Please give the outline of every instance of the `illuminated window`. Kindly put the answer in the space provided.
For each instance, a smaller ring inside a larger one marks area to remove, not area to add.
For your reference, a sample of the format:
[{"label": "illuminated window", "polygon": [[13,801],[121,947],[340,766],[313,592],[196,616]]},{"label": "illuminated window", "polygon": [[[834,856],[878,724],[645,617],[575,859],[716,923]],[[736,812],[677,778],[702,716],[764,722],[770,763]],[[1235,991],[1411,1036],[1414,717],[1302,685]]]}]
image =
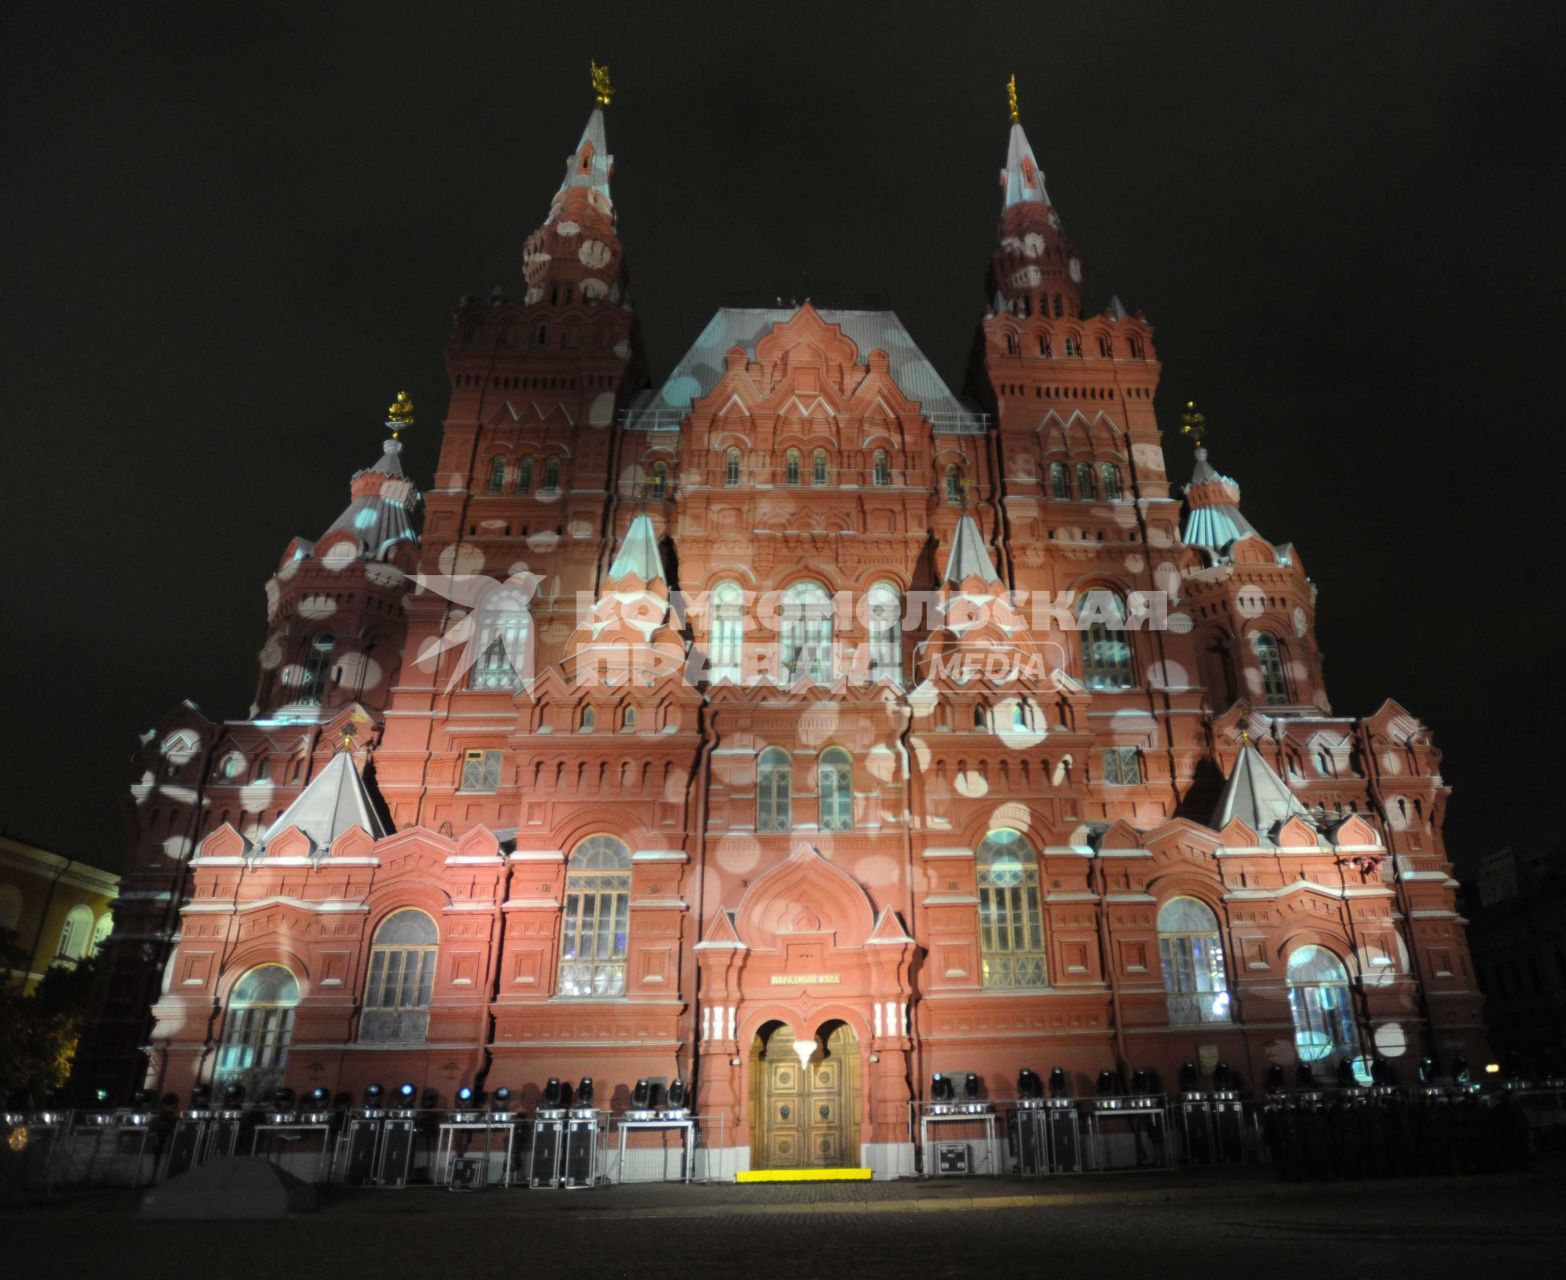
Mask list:
[{"label": "illuminated window", "polygon": [[1069,357],[1080,357],[1082,353],[1079,339],[1068,334],[1065,338],[1065,354]]},{"label": "illuminated window", "polygon": [[1092,464],[1080,463],[1076,469],[1077,490],[1079,498],[1085,501],[1091,501],[1096,497]]},{"label": "illuminated window", "polygon": [[1226,977],[1221,936],[1216,916],[1206,904],[1189,897],[1172,898],[1161,907],[1157,917],[1162,975],[1170,1024],[1183,1025],[1231,1021],[1231,1006]]},{"label": "illuminated window", "polygon": [[785,469],[786,485],[800,485],[801,477],[801,459],[797,450],[792,449],[787,452]]},{"label": "illuminated window", "polygon": [[959,467],[955,465],[949,465],[945,468],[944,477],[944,484],[946,501],[955,504],[961,504],[963,497],[962,475]]},{"label": "illuminated window", "polygon": [[739,449],[732,448],[727,451],[725,469],[725,484],[730,487],[738,486],[740,482],[741,458]]},{"label": "illuminated window", "polygon": [[660,462],[654,465],[647,481],[647,495],[650,500],[660,500],[664,498],[668,482],[668,469],[666,463]]},{"label": "illuminated window", "polygon": [[430,1000],[437,959],[438,931],[434,920],[421,910],[407,909],[395,912],[382,923],[374,935],[358,1036],[362,1042],[414,1042],[426,1040]]},{"label": "illuminated window", "polygon": [[848,752],[840,747],[833,747],[822,753],[817,768],[819,829],[824,832],[838,832],[852,830],[853,824],[852,760]]},{"label": "illuminated window", "polygon": [[818,449],[813,453],[812,474],[812,483],[817,486],[825,486],[828,481],[828,462],[826,452]]},{"label": "illuminated window", "polygon": [[1348,976],[1340,958],[1321,946],[1305,945],[1292,952],[1287,965],[1287,984],[1298,1058],[1318,1072],[1335,1071],[1341,1062],[1350,1062],[1364,1085],[1371,1082],[1361,1056]]},{"label": "illuminated window", "polygon": [[335,647],[335,638],[332,633],[323,631],[316,634],[310,642],[300,687],[299,702],[319,704],[325,692],[330,665]]},{"label": "illuminated window", "polygon": [[63,923],[58,943],[56,961],[72,964],[86,956],[94,925],[93,915],[89,907],[78,905],[68,912]]},{"label": "illuminated window", "polygon": [[791,828],[791,760],[787,752],[777,747],[769,747],[762,752],[758,761],[757,788],[757,819],[756,828],[758,832],[788,832]]},{"label": "illuminated window", "polygon": [[1069,499],[1071,495],[1067,470],[1064,464],[1056,461],[1049,464],[1049,475],[1051,496],[1056,499]]},{"label": "illuminated window", "polygon": [[299,995],[298,984],[289,970],[280,965],[266,965],[250,970],[236,984],[230,996],[214,1074],[216,1084],[240,1083],[252,1098],[263,1096],[282,1083]]},{"label": "illuminated window", "polygon": [[522,458],[518,466],[516,489],[518,493],[525,494],[532,492],[534,473],[534,459],[530,456]]},{"label": "illuminated window", "polygon": [[739,682],[742,674],[743,642],[743,592],[739,584],[731,581],[717,583],[712,594],[711,642],[709,652],[709,679],[714,682],[723,679]]},{"label": "illuminated window", "polygon": [[564,998],[616,998],[625,996],[631,862],[629,849],[617,838],[601,835],[584,840],[572,854],[568,864],[557,993]]},{"label": "illuminated window", "polygon": [[1019,832],[1001,829],[990,832],[977,851],[976,863],[979,897],[980,944],[984,986],[988,988],[1031,988],[1045,985],[1046,977],[1038,867],[1033,849]]},{"label": "illuminated window", "polygon": [[1109,785],[1130,785],[1139,784],[1142,780],[1140,772],[1138,750],[1134,747],[1114,747],[1102,751],[1103,776],[1104,782]]},{"label": "illuminated window", "polygon": [[106,911],[97,921],[92,933],[89,951],[89,956],[96,956],[112,932],[113,926],[113,916]]},{"label": "illuminated window", "polygon": [[503,490],[505,478],[506,464],[503,458],[497,457],[492,460],[487,490],[491,493],[499,493]]},{"label": "illuminated window", "polygon": [[1124,604],[1118,595],[1108,590],[1096,589],[1086,592],[1078,604],[1077,612],[1082,640],[1084,681],[1090,689],[1101,690],[1131,688],[1133,683],[1131,648],[1124,624],[1126,616]]},{"label": "illuminated window", "polygon": [[783,683],[791,684],[802,678],[822,683],[829,682],[833,676],[832,631],[832,603],[824,587],[812,580],[792,584],[784,593],[781,612],[780,651]]},{"label": "illuminated window", "polygon": [[512,690],[520,687],[530,670],[531,642],[531,619],[526,599],[517,591],[500,590],[492,592],[483,602],[473,642],[475,657],[469,681],[472,688],[486,690]]},{"label": "illuminated window", "polygon": [[903,652],[901,626],[902,602],[897,586],[882,581],[872,586],[867,594],[867,626],[869,634],[870,660],[869,676],[872,683],[885,678],[901,684],[903,680]]},{"label": "illuminated window", "polygon": [[887,487],[890,483],[890,477],[888,457],[884,450],[877,450],[874,455],[873,464],[873,482],[876,487]]},{"label": "illuminated window", "polygon": [[501,750],[469,750],[464,753],[460,790],[467,792],[494,792],[499,788],[502,754]]},{"label": "illuminated window", "polygon": [[1277,638],[1266,631],[1253,634],[1253,644],[1261,670],[1265,701],[1271,705],[1282,705],[1289,703],[1289,690],[1280,648]]},{"label": "illuminated window", "polygon": [[1122,499],[1122,490],[1120,474],[1118,469],[1113,463],[1102,463],[1100,467],[1100,476],[1103,495],[1106,500],[1116,501]]},{"label": "illuminated window", "polygon": [[542,490],[553,493],[558,490],[560,482],[560,460],[556,458],[550,458],[546,460]]}]

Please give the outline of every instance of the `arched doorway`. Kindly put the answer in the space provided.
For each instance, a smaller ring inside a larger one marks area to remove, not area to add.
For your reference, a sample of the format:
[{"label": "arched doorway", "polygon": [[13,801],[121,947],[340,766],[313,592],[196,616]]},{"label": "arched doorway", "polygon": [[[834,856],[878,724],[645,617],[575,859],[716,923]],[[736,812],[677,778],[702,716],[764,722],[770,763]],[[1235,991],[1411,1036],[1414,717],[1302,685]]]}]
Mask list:
[{"label": "arched doorway", "polygon": [[823,1024],[802,1056],[793,1029],[782,1023],[767,1024],[756,1035],[750,1053],[752,1169],[774,1169],[856,1166],[859,1162],[860,1059],[856,1036],[845,1022]]}]

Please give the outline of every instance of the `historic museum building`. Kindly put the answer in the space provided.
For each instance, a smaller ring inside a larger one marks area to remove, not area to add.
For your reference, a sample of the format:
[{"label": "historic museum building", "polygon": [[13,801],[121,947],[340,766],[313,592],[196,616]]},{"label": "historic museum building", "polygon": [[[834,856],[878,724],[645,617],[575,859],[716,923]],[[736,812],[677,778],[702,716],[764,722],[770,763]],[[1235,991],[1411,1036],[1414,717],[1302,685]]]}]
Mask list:
[{"label": "historic museum building", "polygon": [[1317,591],[1295,546],[1262,536],[1203,447],[1198,413],[1168,459],[1153,405],[1160,372],[1151,324],[1118,303],[1085,309],[1082,270],[1014,111],[1001,183],[1000,223],[963,393],[955,395],[890,310],[719,309],[666,379],[649,377],[617,227],[603,105],[593,111],[542,225],[525,239],[521,295],[463,299],[445,355],[452,390],[435,472],[421,493],[401,462],[413,406],[399,396],[380,458],[351,479],[349,504],[320,537],[290,542],[268,584],[255,704],[245,718],[215,722],[186,702],[142,740],[130,798],[134,839],[107,949],[112,969],[86,1082],[184,1092],[198,1081],[358,1091],[408,1081],[448,1102],[461,1084],[510,1088],[526,1105],[548,1077],[595,1077],[600,1101],[622,1106],[638,1078],[690,1081],[699,1114],[721,1118],[731,1168],[861,1163],[886,1176],[913,1171],[908,1112],[936,1072],[977,1074],[992,1098],[1012,1097],[1019,1069],[1064,1069],[1077,1093],[1146,1070],[1172,1090],[1186,1062],[1258,1090],[1273,1064],[1328,1080],[1384,1062],[1406,1081],[1421,1058],[1484,1060],[1480,1007],[1441,833],[1447,791],[1429,729],[1391,700],[1363,719],[1333,713],[1315,639]]}]

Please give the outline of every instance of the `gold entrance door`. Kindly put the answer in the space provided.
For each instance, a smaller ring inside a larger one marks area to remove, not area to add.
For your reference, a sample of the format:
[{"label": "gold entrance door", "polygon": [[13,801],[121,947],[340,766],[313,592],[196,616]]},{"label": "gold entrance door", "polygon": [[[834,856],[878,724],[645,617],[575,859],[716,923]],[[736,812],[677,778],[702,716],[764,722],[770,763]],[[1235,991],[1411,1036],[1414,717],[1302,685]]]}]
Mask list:
[{"label": "gold entrance door", "polygon": [[824,1054],[819,1042],[802,1065],[793,1032],[786,1026],[776,1026],[762,1049],[759,1039],[752,1053],[753,1119],[752,1167],[775,1169],[846,1166],[858,1164],[858,1103],[859,1067],[857,1042],[847,1025],[837,1024],[828,1037]]}]

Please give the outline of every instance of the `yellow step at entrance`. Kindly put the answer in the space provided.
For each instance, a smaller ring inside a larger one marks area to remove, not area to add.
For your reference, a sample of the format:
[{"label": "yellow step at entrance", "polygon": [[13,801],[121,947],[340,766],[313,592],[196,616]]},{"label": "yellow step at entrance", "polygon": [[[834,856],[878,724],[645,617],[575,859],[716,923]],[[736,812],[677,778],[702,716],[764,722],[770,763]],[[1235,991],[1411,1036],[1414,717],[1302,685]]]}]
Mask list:
[{"label": "yellow step at entrance", "polygon": [[735,1178],[737,1183],[779,1183],[802,1182],[853,1181],[871,1180],[872,1170],[865,1168],[806,1168],[802,1169],[751,1170],[736,1173]]}]

